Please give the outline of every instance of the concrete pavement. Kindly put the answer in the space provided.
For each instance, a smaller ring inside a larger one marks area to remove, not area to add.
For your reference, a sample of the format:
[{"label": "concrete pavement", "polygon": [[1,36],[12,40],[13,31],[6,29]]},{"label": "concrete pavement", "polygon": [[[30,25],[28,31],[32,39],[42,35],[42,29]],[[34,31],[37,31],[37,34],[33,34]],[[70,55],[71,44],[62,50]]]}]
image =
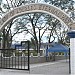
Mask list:
[{"label": "concrete pavement", "polygon": [[10,70],[0,69],[0,75],[69,75],[69,65],[68,60],[66,63],[66,60],[59,60],[61,61],[49,62],[42,63],[36,64],[31,64],[30,67],[30,72],[28,71],[23,71],[19,70],[21,71],[17,70]]}]

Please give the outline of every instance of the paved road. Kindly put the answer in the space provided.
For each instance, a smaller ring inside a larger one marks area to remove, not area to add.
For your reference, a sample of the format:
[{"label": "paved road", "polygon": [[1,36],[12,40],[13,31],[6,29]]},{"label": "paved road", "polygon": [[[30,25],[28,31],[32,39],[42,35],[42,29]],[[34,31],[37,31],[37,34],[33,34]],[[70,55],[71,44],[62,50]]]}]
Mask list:
[{"label": "paved road", "polygon": [[37,75],[35,74],[40,75],[69,75],[69,63],[64,60],[61,61],[51,62],[42,63],[38,64],[31,64],[30,67],[30,69],[31,67],[30,72],[26,71],[21,71],[15,70],[17,71],[13,70],[2,70],[1,68],[0,72],[0,75]]}]

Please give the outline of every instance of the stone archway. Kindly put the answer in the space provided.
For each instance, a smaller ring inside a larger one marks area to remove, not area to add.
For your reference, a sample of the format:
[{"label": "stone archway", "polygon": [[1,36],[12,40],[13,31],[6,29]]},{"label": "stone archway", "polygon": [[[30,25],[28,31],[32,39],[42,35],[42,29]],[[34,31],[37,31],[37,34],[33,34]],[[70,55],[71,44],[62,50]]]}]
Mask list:
[{"label": "stone archway", "polygon": [[[14,19],[16,17],[27,13],[36,12],[42,12],[47,13],[53,16],[64,23],[65,24],[71,27],[71,25],[72,27],[74,23],[73,22],[73,21],[66,13],[54,6],[46,4],[30,4],[28,5],[17,7],[6,14],[0,21],[0,30],[2,30],[7,24],[8,22],[9,24],[10,20]],[[73,26],[73,28],[74,28],[74,27]]]},{"label": "stone archway", "polygon": [[[66,13],[54,6],[46,4],[40,4],[36,3],[38,4],[35,3],[33,4],[26,5],[18,7],[17,7],[9,12],[1,19],[0,20],[0,31],[13,19],[18,16],[28,13],[35,12],[42,12],[47,13],[53,16],[63,23],[72,28],[73,31],[75,28],[74,24],[75,24],[73,21]],[[71,59],[71,73],[74,74],[75,74],[75,64],[72,63],[75,63],[75,58],[74,58],[71,57],[75,57],[74,51],[75,53],[74,48],[75,50],[75,45],[73,45],[75,40],[75,39],[71,40],[71,41],[70,45],[71,43],[71,47],[70,47],[72,51],[70,51],[71,55],[70,57],[73,59]],[[75,38],[75,36],[73,37],[72,38]],[[72,34],[75,35],[75,33]]]}]

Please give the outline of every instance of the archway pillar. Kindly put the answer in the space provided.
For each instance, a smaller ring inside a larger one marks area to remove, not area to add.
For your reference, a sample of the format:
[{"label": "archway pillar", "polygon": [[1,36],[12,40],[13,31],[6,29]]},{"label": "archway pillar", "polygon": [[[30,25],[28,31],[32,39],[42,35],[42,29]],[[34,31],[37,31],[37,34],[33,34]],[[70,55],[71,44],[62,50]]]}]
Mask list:
[{"label": "archway pillar", "polygon": [[69,32],[68,31],[68,35],[70,38],[70,66],[71,74],[74,74],[75,75],[75,31],[74,30]]}]

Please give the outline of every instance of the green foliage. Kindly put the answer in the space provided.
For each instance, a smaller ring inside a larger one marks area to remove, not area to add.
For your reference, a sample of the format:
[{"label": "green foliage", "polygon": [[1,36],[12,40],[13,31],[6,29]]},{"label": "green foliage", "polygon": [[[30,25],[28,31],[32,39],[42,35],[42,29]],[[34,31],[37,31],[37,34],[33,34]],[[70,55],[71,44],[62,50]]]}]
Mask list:
[{"label": "green foliage", "polygon": [[22,52],[21,52],[17,50],[13,53],[15,53],[15,56],[22,56]]},{"label": "green foliage", "polygon": [[31,53],[29,54],[33,53],[33,56],[37,56],[38,55],[37,51],[34,50],[29,52]]},{"label": "green foliage", "polygon": [[4,57],[9,57],[13,56],[13,52],[10,50],[3,50],[2,52]]}]

